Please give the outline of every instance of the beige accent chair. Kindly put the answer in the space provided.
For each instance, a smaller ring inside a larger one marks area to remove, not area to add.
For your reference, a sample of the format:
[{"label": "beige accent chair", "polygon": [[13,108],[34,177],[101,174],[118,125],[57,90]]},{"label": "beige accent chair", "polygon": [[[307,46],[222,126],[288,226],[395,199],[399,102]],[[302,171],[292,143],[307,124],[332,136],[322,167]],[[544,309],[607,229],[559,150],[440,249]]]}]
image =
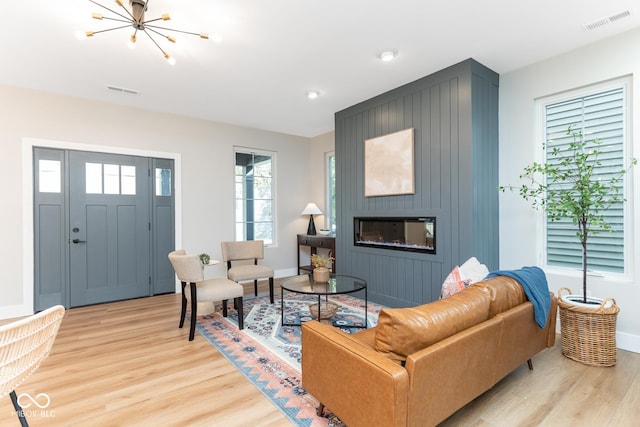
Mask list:
[{"label": "beige accent chair", "polygon": [[[269,278],[269,286],[270,302],[274,303],[274,272],[273,268],[262,265],[258,265],[258,260],[264,258],[264,242],[262,240],[246,241],[221,242],[222,256],[223,260],[227,265],[227,277],[236,282],[254,280],[254,293],[257,297],[257,285],[258,279]],[[253,261],[253,265],[249,263],[245,261]]]},{"label": "beige accent chair", "polygon": [[179,328],[183,327],[186,313],[187,301],[191,301],[191,313],[189,341],[194,339],[196,319],[198,314],[203,315],[209,314],[215,311],[214,301],[222,301],[223,316],[227,318],[227,303],[229,299],[234,299],[234,306],[238,313],[238,329],[243,329],[244,322],[243,313],[243,287],[237,283],[225,278],[204,279],[203,266],[198,255],[187,255],[183,248],[170,253],[168,257],[182,285],[182,307]]},{"label": "beige accent chair", "polygon": [[35,372],[42,362],[49,354],[60,327],[65,311],[64,307],[59,304],[29,317],[18,320],[0,327],[0,398],[9,394],[16,412],[22,426],[28,426],[24,411],[20,405],[15,389],[25,381],[31,374]]}]

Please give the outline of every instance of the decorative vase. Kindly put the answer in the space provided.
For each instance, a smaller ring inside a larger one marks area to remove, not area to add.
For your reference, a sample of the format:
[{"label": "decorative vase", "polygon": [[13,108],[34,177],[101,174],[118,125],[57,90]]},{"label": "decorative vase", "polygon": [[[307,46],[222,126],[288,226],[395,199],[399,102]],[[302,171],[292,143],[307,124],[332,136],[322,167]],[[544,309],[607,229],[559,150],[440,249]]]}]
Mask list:
[{"label": "decorative vase", "polygon": [[561,334],[562,354],[571,359],[590,366],[606,367],[615,365],[617,352],[616,339],[616,320],[619,309],[614,299],[610,298],[603,299],[588,297],[592,304],[583,304],[581,295],[561,295],[562,291],[567,291],[571,294],[570,290],[562,287],[558,292],[558,303],[561,326]]},{"label": "decorative vase", "polygon": [[326,267],[318,267],[313,269],[313,278],[314,282],[323,283],[325,283],[329,281],[330,277],[330,272],[328,268]]}]

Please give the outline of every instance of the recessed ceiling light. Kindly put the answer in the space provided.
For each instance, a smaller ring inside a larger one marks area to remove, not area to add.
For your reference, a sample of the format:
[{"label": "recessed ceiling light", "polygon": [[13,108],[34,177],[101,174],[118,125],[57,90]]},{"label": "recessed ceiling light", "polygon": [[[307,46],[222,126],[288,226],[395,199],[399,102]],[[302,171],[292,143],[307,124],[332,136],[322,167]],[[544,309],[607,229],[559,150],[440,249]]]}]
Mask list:
[{"label": "recessed ceiling light", "polygon": [[390,49],[391,50],[386,50],[380,53],[378,56],[383,62],[389,62],[393,60],[397,57],[398,53],[396,50]]},{"label": "recessed ceiling light", "polygon": [[307,92],[307,98],[312,100],[318,98],[320,92],[312,90]]}]

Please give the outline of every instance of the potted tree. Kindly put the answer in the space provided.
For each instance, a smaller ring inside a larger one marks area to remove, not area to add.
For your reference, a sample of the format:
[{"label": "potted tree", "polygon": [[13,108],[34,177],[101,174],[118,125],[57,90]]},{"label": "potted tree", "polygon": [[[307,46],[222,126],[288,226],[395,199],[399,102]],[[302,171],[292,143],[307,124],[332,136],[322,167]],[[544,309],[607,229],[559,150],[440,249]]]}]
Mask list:
[{"label": "potted tree", "polygon": [[612,229],[604,214],[611,206],[625,202],[619,184],[622,177],[638,161],[634,158],[628,167],[614,172],[603,178],[594,172],[603,165],[599,157],[602,153],[600,140],[587,141],[582,132],[571,126],[566,130],[571,142],[562,146],[549,147],[554,160],[543,163],[536,162],[526,167],[520,178],[526,181],[519,187],[501,185],[500,190],[515,190],[536,209],[544,210],[550,221],[558,221],[564,218],[570,219],[577,228],[576,235],[582,247],[582,295],[560,295],[565,288],[560,289],[558,305],[560,310],[562,351],[565,356],[589,365],[610,366],[615,364],[616,351],[615,338],[615,323],[619,309],[612,298],[601,299],[589,297],[587,290],[587,243],[589,237],[598,232]]}]

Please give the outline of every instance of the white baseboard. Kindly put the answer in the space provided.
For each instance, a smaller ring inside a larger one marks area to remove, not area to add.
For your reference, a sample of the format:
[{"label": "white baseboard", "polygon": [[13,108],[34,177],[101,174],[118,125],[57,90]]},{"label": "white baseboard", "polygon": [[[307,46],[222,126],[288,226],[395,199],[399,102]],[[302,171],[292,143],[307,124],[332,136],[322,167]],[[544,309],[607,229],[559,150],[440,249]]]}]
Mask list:
[{"label": "white baseboard", "polygon": [[637,353],[640,353],[640,336],[622,332],[616,332],[616,342],[617,348]]},{"label": "white baseboard", "polygon": [[34,314],[33,307],[26,305],[16,305],[10,306],[0,307],[0,320],[10,319],[27,316]]},{"label": "white baseboard", "polygon": [[274,271],[274,274],[275,278],[289,277],[298,275],[297,269],[295,268],[291,268],[289,269],[283,269]]}]

